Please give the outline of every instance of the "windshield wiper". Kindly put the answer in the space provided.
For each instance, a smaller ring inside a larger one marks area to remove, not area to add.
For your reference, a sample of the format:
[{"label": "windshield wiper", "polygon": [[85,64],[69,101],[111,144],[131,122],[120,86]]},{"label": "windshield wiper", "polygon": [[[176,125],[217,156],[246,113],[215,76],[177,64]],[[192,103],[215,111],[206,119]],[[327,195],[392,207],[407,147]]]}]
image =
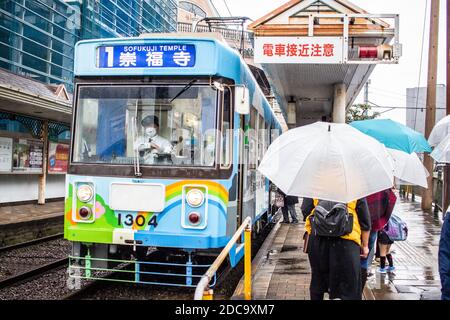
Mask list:
[{"label": "windshield wiper", "polygon": [[131,122],[132,127],[133,147],[134,154],[133,157],[135,176],[137,177],[141,177],[142,175],[140,168],[139,147],[136,146],[137,139],[136,137],[138,129],[137,128],[137,121],[138,105],[138,101],[140,100],[136,100],[135,110],[135,114],[133,118],[132,119],[132,124]]},{"label": "windshield wiper", "polygon": [[171,103],[185,92],[189,89],[190,89],[193,84],[198,80],[196,79],[191,80],[179,93],[176,94],[174,98],[170,100]]}]

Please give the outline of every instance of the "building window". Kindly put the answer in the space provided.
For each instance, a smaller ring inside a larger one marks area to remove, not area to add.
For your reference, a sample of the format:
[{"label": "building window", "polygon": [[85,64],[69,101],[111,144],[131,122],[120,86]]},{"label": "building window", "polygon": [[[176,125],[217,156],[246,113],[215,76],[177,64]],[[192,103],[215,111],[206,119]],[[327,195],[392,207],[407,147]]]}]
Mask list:
[{"label": "building window", "polygon": [[192,3],[185,1],[180,1],[179,3],[179,7],[184,10],[189,12],[197,16],[204,18],[207,16],[206,12],[198,6]]}]

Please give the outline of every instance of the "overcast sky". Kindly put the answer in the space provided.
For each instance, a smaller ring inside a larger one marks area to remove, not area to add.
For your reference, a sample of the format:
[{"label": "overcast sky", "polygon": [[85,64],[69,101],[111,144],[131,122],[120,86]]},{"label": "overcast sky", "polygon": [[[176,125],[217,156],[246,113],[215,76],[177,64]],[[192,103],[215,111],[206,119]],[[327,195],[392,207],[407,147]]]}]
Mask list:
[{"label": "overcast sky", "polygon": [[[406,88],[416,87],[419,82],[419,75],[423,25],[424,21],[426,0],[349,0],[356,5],[371,13],[400,13],[400,40],[403,45],[403,54],[398,65],[378,65],[372,74],[369,95],[369,101],[382,106],[406,107]],[[226,0],[232,15],[246,16],[256,20],[272,10],[287,2],[287,0]],[[446,68],[445,62],[446,56],[446,0],[441,0],[440,13],[439,48],[438,84],[445,84]],[[424,44],[421,81],[420,86],[426,86],[427,81],[429,22],[430,0],[428,5]],[[405,121],[405,110],[395,110],[382,114],[386,118],[391,118],[401,122]],[[228,15],[223,0],[213,0],[214,4],[222,15]],[[361,93],[356,102],[363,102],[363,97]]]}]

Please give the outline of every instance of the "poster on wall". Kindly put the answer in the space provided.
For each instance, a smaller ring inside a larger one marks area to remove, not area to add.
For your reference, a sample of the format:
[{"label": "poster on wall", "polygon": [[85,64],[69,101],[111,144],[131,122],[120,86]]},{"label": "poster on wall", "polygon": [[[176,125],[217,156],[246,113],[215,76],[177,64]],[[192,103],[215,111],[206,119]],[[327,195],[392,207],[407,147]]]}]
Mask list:
[{"label": "poster on wall", "polygon": [[48,173],[67,173],[68,162],[69,154],[69,145],[67,144],[57,143],[51,142],[49,143],[48,158]]},{"label": "poster on wall", "polygon": [[0,172],[11,172],[12,166],[12,157],[13,143],[13,139],[11,138],[0,137]]},{"label": "poster on wall", "polygon": [[42,173],[43,159],[43,142],[34,140],[22,139],[17,139],[14,144],[13,151],[13,171],[18,172],[29,172]]}]

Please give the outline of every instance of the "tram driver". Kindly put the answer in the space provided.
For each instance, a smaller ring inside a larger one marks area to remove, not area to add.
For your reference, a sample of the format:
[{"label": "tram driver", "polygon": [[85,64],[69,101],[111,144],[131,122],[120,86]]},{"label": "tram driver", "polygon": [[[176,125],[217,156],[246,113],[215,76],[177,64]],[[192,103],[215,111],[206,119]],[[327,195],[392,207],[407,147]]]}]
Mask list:
[{"label": "tram driver", "polygon": [[149,115],[142,119],[141,124],[144,129],[144,135],[138,138],[137,145],[140,154],[143,158],[145,164],[152,164],[160,161],[156,160],[161,155],[165,155],[167,161],[173,151],[173,147],[169,140],[164,138],[159,135],[159,120],[157,116]]}]

